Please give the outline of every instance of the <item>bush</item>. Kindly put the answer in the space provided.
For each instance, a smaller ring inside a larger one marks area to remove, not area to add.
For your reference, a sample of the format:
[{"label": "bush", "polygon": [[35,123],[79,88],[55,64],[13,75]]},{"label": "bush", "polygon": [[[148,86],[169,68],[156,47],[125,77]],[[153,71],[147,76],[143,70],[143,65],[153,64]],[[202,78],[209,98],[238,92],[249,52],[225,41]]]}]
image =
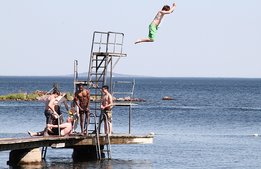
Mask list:
[{"label": "bush", "polygon": [[26,94],[24,93],[16,93],[12,94],[6,95],[6,99],[15,100],[26,100]]},{"label": "bush", "polygon": [[37,94],[31,93],[33,94],[30,94],[26,95],[26,99],[29,100],[37,100],[37,96],[38,97],[40,96]]}]

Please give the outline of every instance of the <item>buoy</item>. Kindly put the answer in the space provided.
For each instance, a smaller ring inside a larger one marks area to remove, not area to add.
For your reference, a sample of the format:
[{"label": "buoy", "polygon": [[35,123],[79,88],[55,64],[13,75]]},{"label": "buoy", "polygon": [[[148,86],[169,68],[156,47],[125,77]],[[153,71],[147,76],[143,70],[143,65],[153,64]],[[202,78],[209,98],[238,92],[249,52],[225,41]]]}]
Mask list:
[{"label": "buoy", "polygon": [[164,100],[173,100],[175,99],[169,96],[165,96],[161,99]]}]

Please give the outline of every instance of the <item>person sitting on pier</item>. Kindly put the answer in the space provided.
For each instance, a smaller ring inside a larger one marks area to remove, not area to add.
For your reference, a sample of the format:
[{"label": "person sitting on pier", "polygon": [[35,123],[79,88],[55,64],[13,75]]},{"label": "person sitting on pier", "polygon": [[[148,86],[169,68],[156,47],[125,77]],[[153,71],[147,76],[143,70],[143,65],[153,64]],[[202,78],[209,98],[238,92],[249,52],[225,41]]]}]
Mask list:
[{"label": "person sitting on pier", "polygon": [[61,136],[65,136],[70,134],[72,130],[73,127],[72,126],[73,118],[69,117],[68,117],[66,122],[61,124],[58,126],[59,125],[48,124],[48,130],[56,129],[60,128],[60,132]]},{"label": "person sitting on pier", "polygon": [[[74,101],[76,105],[77,105],[79,109],[80,121],[81,132],[82,134],[86,134],[88,130],[88,126],[90,118],[89,106],[90,100],[90,91],[84,88],[82,84],[80,84],[78,89],[75,93],[75,96]],[[84,118],[86,118],[87,122],[86,127],[84,130]]]},{"label": "person sitting on pier", "polygon": [[60,127],[60,132],[61,136],[65,136],[70,134],[72,130],[72,126],[73,118],[69,117],[68,117],[66,122],[59,125],[60,126],[56,125],[52,124],[47,124],[47,127],[42,131],[38,132],[34,132],[28,131],[28,134],[33,137],[34,136],[46,136],[45,133],[46,132],[50,135],[59,135],[52,130],[54,129],[58,129]]}]

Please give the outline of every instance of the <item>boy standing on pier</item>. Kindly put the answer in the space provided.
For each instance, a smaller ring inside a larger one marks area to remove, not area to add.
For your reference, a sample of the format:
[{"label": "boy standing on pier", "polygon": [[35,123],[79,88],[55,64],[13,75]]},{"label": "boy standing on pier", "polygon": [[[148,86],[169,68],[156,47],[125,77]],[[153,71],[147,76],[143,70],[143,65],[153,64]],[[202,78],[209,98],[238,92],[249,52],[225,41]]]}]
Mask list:
[{"label": "boy standing on pier", "polygon": [[56,113],[55,107],[55,103],[56,99],[59,95],[59,91],[57,90],[53,90],[52,94],[48,97],[45,103],[45,109],[44,113],[46,117],[46,124],[51,124],[54,120],[58,119],[59,115],[57,111]]},{"label": "boy standing on pier", "polygon": [[[84,88],[82,84],[80,84],[79,87],[80,88],[76,91],[74,101],[75,103],[78,107],[79,108],[80,120],[81,133],[83,134],[87,134],[88,130],[88,126],[90,118],[89,106],[90,100],[90,91]],[[85,120],[84,122],[84,118],[86,118],[86,122],[87,122],[86,126],[84,126]],[[84,128],[85,127],[87,128]]]},{"label": "boy standing on pier", "polygon": [[160,24],[162,19],[165,14],[169,14],[173,12],[176,7],[176,3],[173,3],[173,6],[171,7],[167,5],[163,6],[163,7],[157,14],[154,19],[149,26],[149,33],[148,38],[139,39],[134,43],[136,44],[144,42],[154,42],[156,35],[156,33],[158,29],[159,24]]},{"label": "boy standing on pier", "polygon": [[100,126],[102,121],[104,121],[104,130],[105,134],[112,134],[112,114],[113,100],[112,96],[109,92],[109,87],[107,85],[103,85],[101,90],[103,94],[102,96],[101,103],[101,113],[102,113],[100,117],[99,124],[99,133],[100,131]]}]

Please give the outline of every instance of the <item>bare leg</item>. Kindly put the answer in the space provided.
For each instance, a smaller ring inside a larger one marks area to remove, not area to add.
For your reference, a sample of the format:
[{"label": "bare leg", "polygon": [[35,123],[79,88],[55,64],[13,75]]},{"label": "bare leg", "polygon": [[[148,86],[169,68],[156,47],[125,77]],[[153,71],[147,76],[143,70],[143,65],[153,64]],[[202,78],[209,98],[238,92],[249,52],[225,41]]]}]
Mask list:
[{"label": "bare leg", "polygon": [[44,135],[44,131],[38,132],[34,132],[28,131],[28,133],[31,137],[36,136],[43,136]]},{"label": "bare leg", "polygon": [[72,126],[71,122],[65,122],[67,123],[62,123],[60,126],[56,125],[49,124],[48,127],[51,128],[56,128],[60,127],[61,131],[61,136],[64,136],[70,134],[71,130],[72,130]]},{"label": "bare leg", "polygon": [[112,134],[112,123],[105,119],[104,120],[104,128],[105,132],[104,130],[105,134]]},{"label": "bare leg", "polygon": [[28,133],[31,137],[36,136],[37,136],[37,133],[35,132],[28,131]]},{"label": "bare leg", "polygon": [[72,126],[70,122],[69,123],[65,123],[61,124],[60,128],[61,126],[62,130],[61,128],[61,134],[62,136],[69,135],[70,134],[72,130]]},{"label": "bare leg", "polygon": [[81,133],[85,132],[84,131],[84,113],[82,111],[80,114],[80,121]]},{"label": "bare leg", "polygon": [[109,134],[112,134],[112,123],[110,122],[108,122],[109,128]]},{"label": "bare leg", "polygon": [[154,40],[153,39],[145,38],[143,39],[139,39],[134,43],[136,44],[144,42],[154,42]]},{"label": "bare leg", "polygon": [[104,133],[107,134],[108,132],[107,126],[107,122],[104,118]]},{"label": "bare leg", "polygon": [[85,123],[84,121],[85,125],[84,123],[85,127],[85,132],[84,130],[85,134],[88,134],[88,128],[90,121],[90,114],[87,110],[85,113]]}]

